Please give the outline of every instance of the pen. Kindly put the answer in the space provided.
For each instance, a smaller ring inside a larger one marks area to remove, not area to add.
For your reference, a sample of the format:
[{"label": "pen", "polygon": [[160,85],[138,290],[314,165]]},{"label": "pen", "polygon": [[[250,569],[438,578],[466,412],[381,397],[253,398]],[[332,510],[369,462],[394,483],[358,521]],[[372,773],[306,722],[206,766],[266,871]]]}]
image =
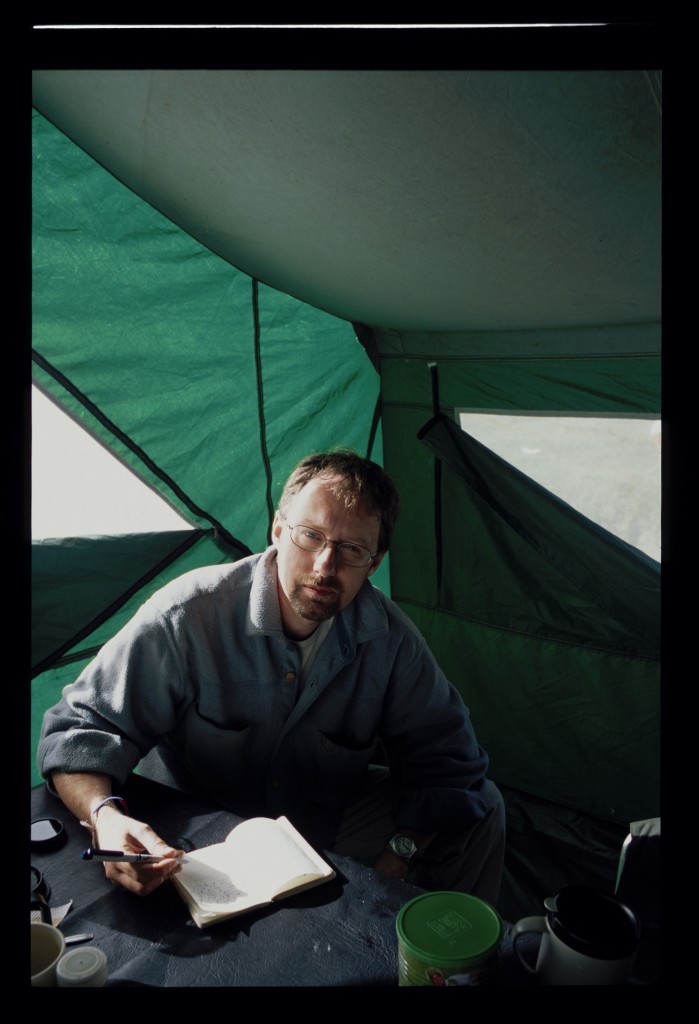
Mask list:
[{"label": "pen", "polygon": [[[93,860],[99,862],[114,862],[144,864],[150,864],[157,863],[165,859],[172,859],[149,854],[133,854],[120,851],[114,851],[99,849],[88,848],[82,852],[81,859],[86,860]],[[178,863],[185,863],[185,858],[177,858]]]}]

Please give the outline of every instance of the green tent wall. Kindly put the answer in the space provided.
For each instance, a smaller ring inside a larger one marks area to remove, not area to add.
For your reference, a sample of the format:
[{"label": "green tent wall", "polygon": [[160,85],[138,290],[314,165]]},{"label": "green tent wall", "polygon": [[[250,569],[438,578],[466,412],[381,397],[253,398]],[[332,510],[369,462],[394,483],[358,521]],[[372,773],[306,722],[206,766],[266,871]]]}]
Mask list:
[{"label": "green tent wall", "polygon": [[[32,767],[42,712],[154,589],[195,565],[234,560],[265,545],[280,486],[298,457],[337,444],[349,445],[385,464],[402,492],[403,510],[390,556],[375,579],[413,618],[467,703],[508,805],[509,844],[502,910],[509,917],[536,911],[554,886],[575,881],[613,882],[620,848],[631,821],[659,815],[659,565],[542,489],[458,428],[455,410],[615,416],[660,415],[660,147],[659,74],[652,72],[351,73],[313,72],[59,72],[36,72],[33,119],[33,381],[191,522],[193,530],[122,537],[59,538],[32,544]],[[203,119],[217,133],[204,160],[196,134]],[[265,155],[285,155],[275,180]],[[228,206],[215,203],[226,171]],[[339,162],[335,206],[327,182]],[[366,119],[376,133],[367,159]],[[429,141],[416,160],[415,139]],[[270,114],[261,136],[259,110]]]}]

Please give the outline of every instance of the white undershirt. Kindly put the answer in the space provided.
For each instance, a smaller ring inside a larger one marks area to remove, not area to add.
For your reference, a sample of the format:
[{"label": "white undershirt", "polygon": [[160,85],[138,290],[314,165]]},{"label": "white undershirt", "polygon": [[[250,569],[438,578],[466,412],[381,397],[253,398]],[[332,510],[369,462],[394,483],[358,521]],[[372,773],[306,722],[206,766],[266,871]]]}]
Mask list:
[{"label": "white undershirt", "polygon": [[309,671],[316,654],[331,627],[333,622],[333,618],[321,622],[313,633],[307,639],[300,641],[294,641],[301,657],[301,669],[299,683],[299,693],[303,689]]}]

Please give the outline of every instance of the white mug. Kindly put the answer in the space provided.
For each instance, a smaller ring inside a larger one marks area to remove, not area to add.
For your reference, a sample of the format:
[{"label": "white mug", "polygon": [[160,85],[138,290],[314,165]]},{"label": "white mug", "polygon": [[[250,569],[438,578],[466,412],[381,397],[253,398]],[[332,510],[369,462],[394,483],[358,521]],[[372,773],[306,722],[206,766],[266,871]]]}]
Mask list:
[{"label": "white mug", "polygon": [[[589,886],[578,885],[563,889],[556,897],[545,900],[548,915],[523,918],[513,926],[511,934],[514,953],[524,968],[544,985],[623,985],[629,982],[638,946],[640,923],[632,910],[616,898]],[[518,945],[519,937],[529,933],[540,933],[542,937],[535,967],[527,960]]]},{"label": "white mug", "polygon": [[31,922],[31,987],[48,987],[57,986],[57,966],[65,950],[65,939],[61,931],[53,925],[42,922]]}]

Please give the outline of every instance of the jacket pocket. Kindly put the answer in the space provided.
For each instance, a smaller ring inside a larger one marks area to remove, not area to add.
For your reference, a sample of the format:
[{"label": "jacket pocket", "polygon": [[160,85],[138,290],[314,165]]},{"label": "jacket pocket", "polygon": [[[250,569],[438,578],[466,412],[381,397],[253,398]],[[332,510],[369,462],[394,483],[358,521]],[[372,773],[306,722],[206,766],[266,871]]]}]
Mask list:
[{"label": "jacket pocket", "polygon": [[368,768],[376,751],[377,745],[374,741],[367,745],[359,745],[351,736],[322,734],[318,745],[314,768],[314,779],[312,785],[321,800],[335,805],[344,803],[351,798],[364,782]]},{"label": "jacket pocket", "polygon": [[218,792],[244,786],[249,774],[252,744],[252,728],[249,722],[238,722],[222,727],[201,716],[195,706],[191,706],[173,736],[174,742],[180,749],[190,771],[209,792]]}]

